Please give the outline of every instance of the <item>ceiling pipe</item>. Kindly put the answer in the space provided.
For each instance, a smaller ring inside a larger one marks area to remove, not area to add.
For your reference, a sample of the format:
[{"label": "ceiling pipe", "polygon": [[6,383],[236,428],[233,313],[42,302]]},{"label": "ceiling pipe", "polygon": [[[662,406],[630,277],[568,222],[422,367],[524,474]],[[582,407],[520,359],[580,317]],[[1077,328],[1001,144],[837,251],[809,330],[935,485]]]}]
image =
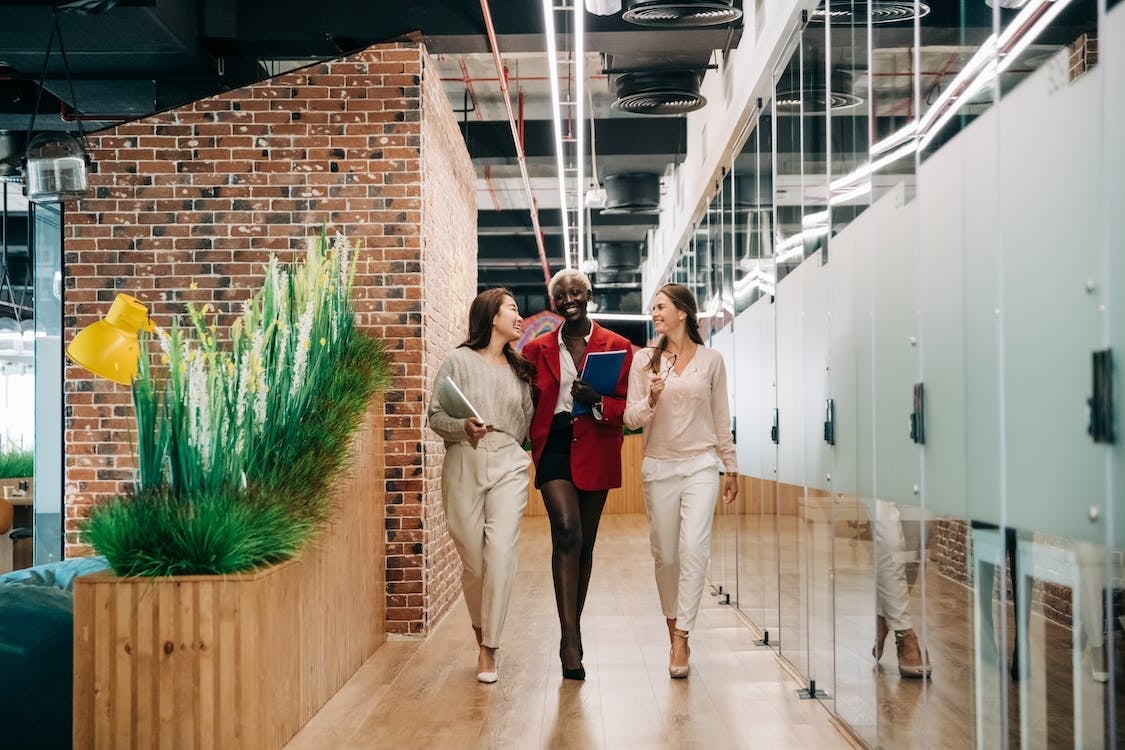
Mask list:
[{"label": "ceiling pipe", "polygon": [[64,122],[109,122],[122,123],[143,117],[143,114],[107,113],[84,113],[80,114],[66,106],[65,102],[60,102],[60,107],[59,118]]},{"label": "ceiling pipe", "polygon": [[482,12],[490,45],[509,122],[511,128],[522,179],[530,204],[530,215],[540,260],[544,274],[544,284],[548,285],[551,277],[550,265],[547,258],[542,231],[539,223],[537,203],[531,185],[524,151],[506,80],[506,71],[501,58],[488,0],[480,0]]},{"label": "ceiling pipe", "polygon": [[484,165],[484,179],[495,210],[500,212],[501,206],[497,195],[496,188],[491,175],[491,165]]},{"label": "ceiling pipe", "polygon": [[[470,75],[464,58],[462,57],[459,62],[459,66],[462,74],[461,81],[465,86],[468,93],[474,103],[478,101],[474,87],[474,80]],[[484,119],[480,108],[475,108],[476,119],[480,121]]]}]

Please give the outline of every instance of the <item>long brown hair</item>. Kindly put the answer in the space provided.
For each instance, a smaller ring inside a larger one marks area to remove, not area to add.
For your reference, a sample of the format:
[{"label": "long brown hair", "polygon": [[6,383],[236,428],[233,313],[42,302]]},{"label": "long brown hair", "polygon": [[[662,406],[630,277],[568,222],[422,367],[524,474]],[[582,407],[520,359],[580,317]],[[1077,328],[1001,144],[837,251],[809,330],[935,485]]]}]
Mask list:
[{"label": "long brown hair", "polygon": [[[665,294],[676,308],[686,313],[685,326],[687,334],[690,340],[699,345],[705,345],[700,333],[697,314],[698,310],[696,299],[688,288],[680,284],[670,283],[663,286],[658,292]],[[650,361],[649,366],[653,373],[658,373],[661,363],[663,354],[667,347],[667,335],[662,335]]]},{"label": "long brown hair", "polygon": [[[479,351],[489,345],[491,338],[493,321],[507,298],[515,299],[510,291],[504,288],[492,288],[481,292],[475,297],[470,306],[468,336],[459,346]],[[503,351],[505,358],[517,377],[534,388],[536,371],[534,365],[526,359],[511,346],[510,342],[506,342]]]}]

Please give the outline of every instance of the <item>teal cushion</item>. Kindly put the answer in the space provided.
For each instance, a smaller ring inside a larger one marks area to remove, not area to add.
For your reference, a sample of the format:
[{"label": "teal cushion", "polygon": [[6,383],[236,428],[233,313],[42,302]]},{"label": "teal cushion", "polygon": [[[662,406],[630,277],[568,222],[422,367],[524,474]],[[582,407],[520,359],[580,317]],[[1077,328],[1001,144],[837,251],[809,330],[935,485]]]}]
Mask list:
[{"label": "teal cushion", "polygon": [[63,749],[71,747],[71,729],[73,642],[73,594],[52,585],[0,585],[0,704],[6,718],[0,731],[0,746],[7,748]]},{"label": "teal cushion", "polygon": [[109,565],[105,558],[100,556],[74,558],[24,569],[0,576],[0,585],[45,586],[52,586],[69,592],[73,590],[73,582],[76,577],[107,569]]}]

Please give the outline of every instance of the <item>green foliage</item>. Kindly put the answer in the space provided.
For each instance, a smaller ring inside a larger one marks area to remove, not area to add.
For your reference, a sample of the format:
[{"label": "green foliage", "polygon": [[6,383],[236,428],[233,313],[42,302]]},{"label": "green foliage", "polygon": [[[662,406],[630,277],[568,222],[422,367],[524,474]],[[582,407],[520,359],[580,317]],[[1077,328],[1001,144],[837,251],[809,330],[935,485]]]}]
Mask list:
[{"label": "green foliage", "polygon": [[148,490],[128,498],[119,498],[97,509],[86,526],[86,538],[100,553],[104,554],[117,574],[127,576],[153,576],[232,573],[249,570],[288,558],[299,550],[311,531],[311,524],[292,518],[281,504],[248,494],[235,491],[228,494],[205,492],[189,498],[177,498],[165,492]]},{"label": "green foliage", "polygon": [[33,476],[33,451],[29,449],[22,449],[14,447],[6,447],[0,450],[0,479],[11,478],[21,478]]},{"label": "green foliage", "polygon": [[209,307],[188,307],[192,328],[158,332],[162,358],[154,368],[147,340],[142,340],[141,364],[132,390],[137,423],[138,479],[136,492],[95,509],[84,530],[88,541],[122,575],[156,575],[241,572],[285,559],[295,554],[332,511],[328,482],[343,469],[349,442],[372,395],[390,383],[389,364],[380,344],[356,331],[350,294],[354,273],[345,243],[330,245],[324,232],[310,244],[305,261],[288,270],[271,258],[263,287],[247,302],[221,347],[216,322],[208,322]]}]

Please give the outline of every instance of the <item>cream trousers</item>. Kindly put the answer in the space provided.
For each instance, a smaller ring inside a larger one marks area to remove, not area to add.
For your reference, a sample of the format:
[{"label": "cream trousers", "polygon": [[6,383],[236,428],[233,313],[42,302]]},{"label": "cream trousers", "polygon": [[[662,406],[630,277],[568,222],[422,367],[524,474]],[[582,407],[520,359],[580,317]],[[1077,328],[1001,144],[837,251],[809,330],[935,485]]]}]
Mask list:
[{"label": "cream trousers", "polygon": [[473,626],[481,629],[483,646],[498,647],[507,611],[518,559],[518,544],[522,518],[528,495],[528,471],[531,461],[529,454],[512,440],[498,445],[492,433],[474,449],[468,444],[449,445],[443,465],[442,496],[447,525],[462,562],[462,588]]},{"label": "cream trousers", "polygon": [[719,476],[717,456],[713,451],[686,459],[660,459],[647,457],[643,460],[641,470],[646,507],[650,522],[650,541],[654,562],[655,576],[662,610],[666,618],[676,618],[678,630],[692,631],[702,598],[710,552],[712,523],[719,492]]},{"label": "cream trousers", "polygon": [[876,499],[875,504],[875,517],[873,525],[876,595],[876,614],[885,618],[890,629],[897,631],[912,629],[912,622],[908,611],[909,593],[905,567],[905,541],[898,506],[892,502]]}]

